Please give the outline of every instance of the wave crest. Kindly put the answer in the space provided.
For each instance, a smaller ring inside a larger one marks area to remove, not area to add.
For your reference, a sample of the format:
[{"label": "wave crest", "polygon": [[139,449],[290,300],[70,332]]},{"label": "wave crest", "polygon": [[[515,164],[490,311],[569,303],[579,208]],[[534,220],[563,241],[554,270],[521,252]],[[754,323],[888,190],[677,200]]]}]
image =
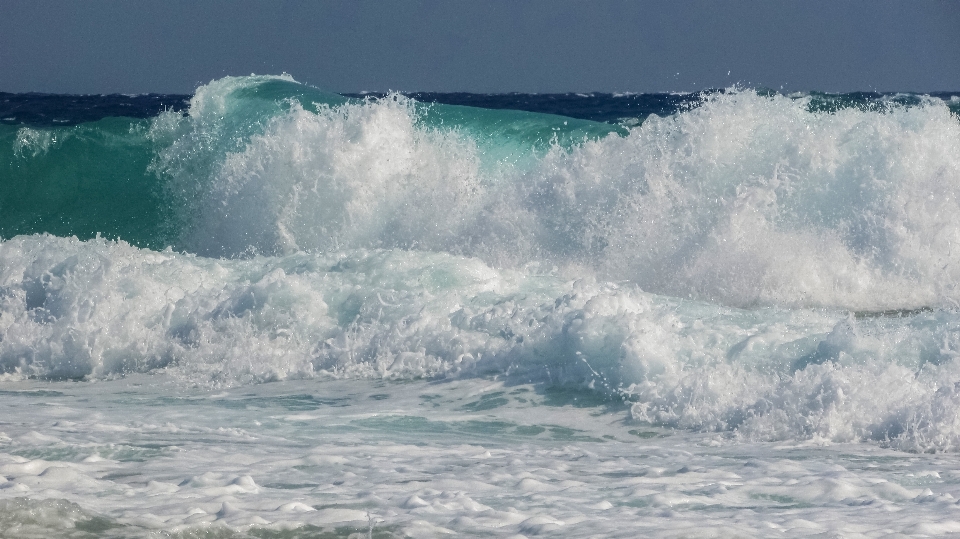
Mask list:
[{"label": "wave crest", "polygon": [[[422,107],[401,96],[358,102],[302,106],[299,101],[241,128],[208,127],[207,107],[183,120],[193,126],[187,138],[178,139],[162,153],[165,170],[188,210],[182,243],[188,250],[212,256],[329,251],[345,248],[405,248],[477,256],[491,264],[514,267],[537,262],[613,280],[629,280],[648,291],[736,305],[831,306],[862,310],[952,305],[959,301],[960,255],[953,247],[960,239],[960,123],[943,102],[931,99],[914,106],[890,105],[882,111],[850,109],[811,113],[808,100],[739,90],[708,96],[700,107],[664,118],[653,116],[625,134],[599,132],[542,144],[545,121],[556,134],[565,130],[564,118],[508,111],[512,129],[478,135],[489,122],[463,115],[460,107]],[[205,154],[196,148],[205,136],[232,141],[234,148]]]}]

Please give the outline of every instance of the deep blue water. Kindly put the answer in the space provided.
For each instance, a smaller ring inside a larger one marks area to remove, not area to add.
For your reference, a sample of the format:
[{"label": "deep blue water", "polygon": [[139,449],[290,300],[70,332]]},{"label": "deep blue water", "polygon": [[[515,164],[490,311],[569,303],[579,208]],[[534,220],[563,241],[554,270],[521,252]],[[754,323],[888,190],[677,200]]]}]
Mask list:
[{"label": "deep blue water", "polygon": [[[495,109],[509,109],[566,116],[591,121],[617,123],[644,119],[652,114],[664,116],[695,107],[707,96],[725,92],[721,89],[690,93],[575,93],[541,94],[507,93],[500,94],[478,93],[403,92],[402,94],[421,102]],[[31,93],[16,94],[0,92],[0,123],[13,125],[48,126],[66,126],[96,121],[106,117],[150,118],[166,110],[187,111],[191,94],[85,95]],[[951,103],[951,109],[960,114],[960,91],[917,94],[864,92],[841,93],[812,92],[811,110],[828,111],[848,107],[868,108],[882,106],[886,103],[915,104],[923,94]],[[381,92],[343,93],[342,96],[356,98],[378,98],[387,94]]]}]

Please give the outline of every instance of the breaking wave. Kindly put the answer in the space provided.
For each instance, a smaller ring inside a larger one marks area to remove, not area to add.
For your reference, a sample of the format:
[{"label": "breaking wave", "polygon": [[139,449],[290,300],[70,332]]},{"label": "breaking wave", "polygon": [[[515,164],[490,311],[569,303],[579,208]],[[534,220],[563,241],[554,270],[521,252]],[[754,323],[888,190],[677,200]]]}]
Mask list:
[{"label": "breaking wave", "polygon": [[399,95],[353,100],[303,86],[286,77],[223,78],[198,89],[186,113],[170,110],[150,119],[106,118],[69,127],[0,126],[0,151],[7,179],[0,192],[0,366],[3,376],[93,378],[161,368],[200,383],[231,385],[296,377],[366,376],[391,378],[494,375],[517,381],[583,385],[631,404],[634,419],[684,428],[734,431],[755,439],[810,438],[883,441],[907,449],[954,449],[960,443],[958,337],[960,333],[960,122],[943,99],[917,97],[910,103],[826,108],[819,97],[770,95],[741,88],[705,95],[696,106],[626,126],[527,112],[424,104]]}]

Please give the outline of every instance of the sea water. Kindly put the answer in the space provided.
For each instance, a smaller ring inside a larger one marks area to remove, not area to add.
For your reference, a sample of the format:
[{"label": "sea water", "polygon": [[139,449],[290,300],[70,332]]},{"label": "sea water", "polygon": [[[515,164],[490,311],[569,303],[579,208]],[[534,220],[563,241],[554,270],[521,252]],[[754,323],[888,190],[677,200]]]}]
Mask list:
[{"label": "sea water", "polygon": [[895,537],[960,534],[960,94],[792,94],[737,88],[690,94],[606,95],[330,94],[280,76],[213,80],[190,96],[0,96],[0,537],[772,537]]}]

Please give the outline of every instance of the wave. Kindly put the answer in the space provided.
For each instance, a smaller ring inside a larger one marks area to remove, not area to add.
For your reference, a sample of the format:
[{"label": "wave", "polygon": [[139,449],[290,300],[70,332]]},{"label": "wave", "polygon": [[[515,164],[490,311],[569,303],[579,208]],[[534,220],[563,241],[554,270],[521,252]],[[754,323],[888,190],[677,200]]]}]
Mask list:
[{"label": "wave", "polygon": [[704,95],[699,106],[630,127],[535,113],[420,103],[399,95],[353,100],[300,85],[288,77],[226,78],[197,89],[186,114],[171,110],[149,119],[106,118],[66,128],[0,127],[0,147],[8,178],[0,190],[0,376],[92,379],[160,369],[197,384],[228,385],[307,377],[414,377],[496,375],[514,382],[582,385],[631,405],[634,419],[675,427],[730,431],[751,439],[879,440],[904,449],[956,449],[960,436],[956,422],[960,279],[960,122],[943,99],[919,97],[867,107],[822,107],[823,96],[785,96],[738,89]]},{"label": "wave", "polygon": [[396,379],[495,375],[509,382],[582,386],[631,405],[634,419],[672,427],[735,432],[746,439],[820,438],[841,441],[876,440],[906,449],[957,449],[960,437],[955,411],[960,397],[960,313],[941,310],[856,317],[838,311],[767,308],[745,310],[647,293],[633,286],[586,279],[571,280],[530,268],[520,271],[493,268],[474,258],[406,250],[359,250],[230,260],[140,249],[122,242],[37,235],[17,237],[0,245],[0,370],[5,378],[101,378],[161,369],[188,383],[217,387],[298,378],[365,377]]},{"label": "wave", "polygon": [[648,291],[733,305],[833,306],[860,311],[954,305],[960,297],[955,285],[960,275],[958,200],[960,181],[960,123],[941,99],[918,99],[912,106],[889,102],[882,110],[850,108],[811,111],[811,100],[739,90],[707,95],[699,107],[667,117],[651,116],[638,127],[630,128],[541,114],[421,104],[398,95],[372,100],[349,100],[273,76],[218,80],[197,90],[187,115],[171,111],[151,120],[107,120],[63,130],[19,129],[9,147],[13,180],[3,194],[3,234],[46,232],[90,238],[99,234],[157,250],[167,247],[217,258],[363,248],[402,248],[478,257],[494,266],[552,265],[616,281],[627,280]]},{"label": "wave", "polygon": [[[544,115],[435,106],[425,109],[400,97],[306,110],[296,101],[289,109],[258,121],[256,134],[221,125],[223,110],[204,108],[205,100],[235,95],[216,86],[199,90],[190,116],[161,119],[153,125],[154,138],[171,131],[173,141],[153,164],[167,179],[166,188],[187,194],[176,206],[186,211],[180,244],[192,253],[231,257],[247,252],[270,254],[350,248],[410,248],[474,256],[497,266],[518,267],[534,262],[591,272],[607,280],[629,280],[647,291],[736,305],[836,306],[864,311],[954,304],[960,252],[955,252],[960,178],[960,124],[943,103],[931,100],[912,107],[894,106],[883,112],[843,109],[828,113],[810,112],[805,101],[745,91],[714,95],[696,109],[666,118],[653,117],[625,133],[611,126]],[[225,141],[233,147],[198,151],[204,140]],[[177,120],[171,129],[163,120]]]}]

